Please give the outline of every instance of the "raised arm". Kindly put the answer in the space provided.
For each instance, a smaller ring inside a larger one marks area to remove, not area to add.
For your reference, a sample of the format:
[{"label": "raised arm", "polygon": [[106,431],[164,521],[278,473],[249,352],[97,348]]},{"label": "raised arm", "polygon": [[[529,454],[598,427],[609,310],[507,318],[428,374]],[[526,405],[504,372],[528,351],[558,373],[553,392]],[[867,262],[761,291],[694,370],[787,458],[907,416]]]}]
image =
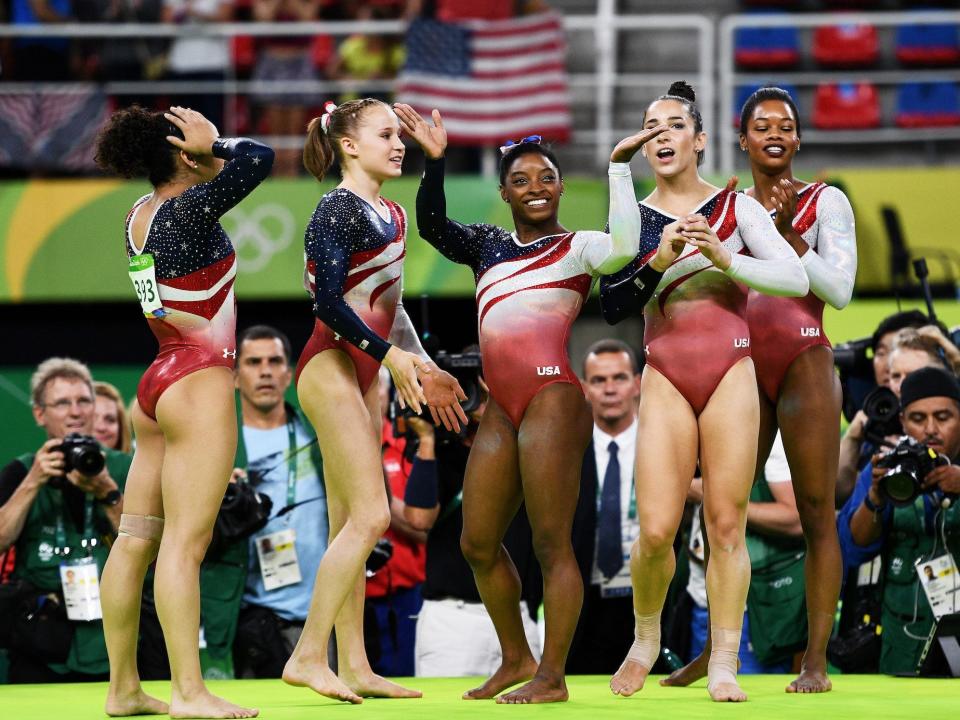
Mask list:
[{"label": "raised arm", "polygon": [[479,243],[478,234],[473,227],[459,223],[447,217],[444,187],[444,157],[432,160],[427,158],[424,172],[416,199],[416,212],[419,234],[446,257],[454,262],[472,265]]},{"label": "raised arm", "polygon": [[857,265],[857,253],[854,215],[847,197],[838,188],[828,187],[822,191],[817,203],[817,213],[819,224],[816,252],[807,252],[800,258],[809,279],[810,290],[823,301],[838,309],[845,307],[852,297]]},{"label": "raised arm", "polygon": [[729,276],[763,293],[778,296],[803,296],[810,290],[807,276],[796,253],[781,236],[766,210],[754,199],[742,194],[737,194],[735,210],[737,222],[743,241],[752,256],[742,254],[732,255],[729,266],[721,269]]}]

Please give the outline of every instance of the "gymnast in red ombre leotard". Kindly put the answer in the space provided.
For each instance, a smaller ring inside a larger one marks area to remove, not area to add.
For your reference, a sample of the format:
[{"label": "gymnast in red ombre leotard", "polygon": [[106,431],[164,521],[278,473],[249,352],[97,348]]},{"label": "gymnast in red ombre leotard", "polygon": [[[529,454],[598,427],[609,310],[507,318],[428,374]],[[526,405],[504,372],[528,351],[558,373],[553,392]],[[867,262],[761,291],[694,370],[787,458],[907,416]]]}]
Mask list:
[{"label": "gymnast in red ombre leotard", "polygon": [[616,322],[644,311],[647,366],[642,374],[635,476],[640,534],[631,556],[635,618],[635,642],[611,682],[613,693],[627,696],[641,690],[660,652],[660,615],[674,567],[672,543],[680,523],[687,492],[698,462],[703,473],[705,524],[711,544],[723,549],[710,565],[707,582],[713,621],[710,631],[714,641],[708,665],[708,692],[715,701],[746,701],[736,679],[739,642],[749,577],[749,562],[744,539],[745,511],[755,465],[758,406],[746,318],[747,286],[770,293],[799,296],[808,292],[808,282],[802,267],[762,206],[748,197],[712,187],[700,178],[697,168],[707,143],[693,90],[685,83],[676,83],[645,110],[644,126],[667,124],[670,128],[642,149],[656,176],[656,190],[636,208],[641,227],[640,253],[620,274],[601,280],[601,306],[606,320]]},{"label": "gymnast in red ombre leotard", "polygon": [[[484,376],[491,395],[472,446],[463,486],[463,532],[460,543],[502,645],[503,664],[484,684],[464,694],[467,699],[493,698],[517,683],[527,683],[497,699],[502,703],[563,702],[568,696],[564,678],[566,658],[582,602],[582,583],[570,540],[583,456],[593,423],[579,381],[569,365],[566,346],[570,329],[596,277],[618,271],[636,254],[640,228],[631,219],[636,208],[628,168],[617,160],[624,147],[633,151],[666,128],[652,128],[625,140],[611,154],[611,234],[566,230],[557,220],[563,179],[555,157],[534,135],[501,147],[500,196],[510,207],[516,232],[486,224],[461,224],[447,217],[443,181],[446,135],[440,114],[434,109],[432,127],[411,106],[399,104],[395,108],[408,134],[419,143],[428,158],[417,198],[417,223],[420,234],[450,260],[470,266],[477,283],[478,324]],[[502,547],[503,534],[523,501],[536,539],[533,544],[543,570],[547,621],[542,659],[537,665],[524,634],[520,611],[520,583],[514,563]]]},{"label": "gymnast in red ombre leotard", "polygon": [[779,397],[787,370],[796,358],[810,347],[821,346],[832,347],[822,325],[823,309],[826,302],[839,309],[850,301],[856,267],[855,225],[852,210],[846,196],[838,189],[820,182],[807,184],[796,191],[796,213],[791,226],[811,249],[800,257],[807,271],[811,289],[804,298],[779,298],[752,291],[749,297],[747,315],[758,383],[768,400],[775,403]]}]

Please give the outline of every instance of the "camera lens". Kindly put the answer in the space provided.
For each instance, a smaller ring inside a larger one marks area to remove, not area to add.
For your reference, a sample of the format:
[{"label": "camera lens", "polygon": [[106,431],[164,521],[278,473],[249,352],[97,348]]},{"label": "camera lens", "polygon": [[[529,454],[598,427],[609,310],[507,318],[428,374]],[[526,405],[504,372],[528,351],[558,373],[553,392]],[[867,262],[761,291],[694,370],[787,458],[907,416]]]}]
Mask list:
[{"label": "camera lens", "polygon": [[98,474],[103,470],[105,462],[102,454],[99,449],[86,445],[72,448],[69,461],[69,465],[85,476],[94,476]]},{"label": "camera lens", "polygon": [[916,477],[900,464],[887,473],[881,480],[881,491],[896,505],[901,506],[911,504],[919,493],[920,487]]}]

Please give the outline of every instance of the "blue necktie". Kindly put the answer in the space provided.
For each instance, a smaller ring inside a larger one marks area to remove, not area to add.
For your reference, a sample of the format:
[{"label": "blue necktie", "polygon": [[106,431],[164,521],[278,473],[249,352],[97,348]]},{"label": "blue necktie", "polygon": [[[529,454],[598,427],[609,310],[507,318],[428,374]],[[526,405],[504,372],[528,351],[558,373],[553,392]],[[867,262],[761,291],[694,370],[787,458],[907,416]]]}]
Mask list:
[{"label": "blue necktie", "polygon": [[620,466],[617,455],[618,447],[615,441],[611,441],[607,447],[610,455],[603,482],[598,522],[597,561],[598,567],[606,578],[613,578],[623,566],[621,516],[621,479]]}]

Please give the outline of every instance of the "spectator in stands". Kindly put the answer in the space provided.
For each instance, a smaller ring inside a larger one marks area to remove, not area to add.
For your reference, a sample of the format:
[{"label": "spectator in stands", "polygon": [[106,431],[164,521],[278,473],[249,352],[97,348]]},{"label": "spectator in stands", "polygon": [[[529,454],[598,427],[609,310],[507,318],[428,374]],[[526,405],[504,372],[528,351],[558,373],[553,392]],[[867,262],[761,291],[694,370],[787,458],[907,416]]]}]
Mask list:
[{"label": "spectator in stands", "polygon": [[[264,37],[258,46],[258,55],[251,79],[269,86],[274,83],[317,80],[318,76],[311,50],[311,38],[307,36]],[[303,91],[255,92],[255,99],[262,108],[271,135],[300,137],[305,135],[309,97]],[[253,0],[253,19],[259,22],[287,22],[310,21],[318,19],[322,0]],[[299,172],[301,161],[300,148],[279,148],[277,151],[273,172],[275,176],[296,176]]]},{"label": "spectator in stands", "polygon": [[[852,492],[857,473],[865,466],[874,449],[872,445],[865,445],[864,429],[867,419],[865,414],[861,409],[854,417],[841,441],[837,488],[838,505],[846,500]],[[889,316],[880,322],[872,336],[873,367],[875,383],[879,386],[889,386],[889,356],[894,338],[898,331],[908,327],[917,328],[929,324],[928,318],[919,310],[910,310]]]},{"label": "spectator in stands", "polygon": [[[740,673],[789,673],[794,653],[804,648],[807,640],[804,569],[805,552],[800,518],[782,439],[778,432],[762,474],[752,489],[748,504],[746,542],[751,564],[751,578],[739,651]],[[689,575],[686,591],[693,601],[689,654],[685,659],[702,661],[700,666],[688,665],[674,673],[664,684],[687,683],[682,676],[706,676],[706,658],[701,656],[707,639],[708,617],[705,568],[710,555],[702,533],[700,507],[703,501],[703,480],[697,477],[692,480],[688,500],[697,504],[688,543]]]},{"label": "spectator in stands", "polygon": [[[48,437],[36,452],[23,454],[0,470],[0,553],[15,545],[17,560],[15,577],[31,585],[24,614],[3,621],[15,623],[13,645],[9,650],[9,681],[17,683],[66,682],[107,679],[108,667],[99,602],[72,597],[76,604],[68,616],[63,592],[74,595],[76,578],[95,583],[103,569],[111,539],[116,537],[122,508],[122,492],[132,457],[97,445],[91,437],[93,455],[101,451],[106,460],[101,469],[88,475],[70,467],[60,445],[68,433],[92,434],[95,404],[93,382],[87,366],[75,360],[56,357],[42,362],[31,378],[32,416]],[[79,459],[76,452],[70,454],[74,463]]]},{"label": "spectator in stands", "polygon": [[[405,55],[402,39],[398,36],[378,34],[359,33],[349,37],[341,43],[327,68],[327,75],[333,79],[370,80],[392,78],[396,76],[403,64]],[[392,8],[364,6],[358,9],[357,20],[377,20],[388,19]],[[390,103],[389,92],[366,92],[365,96],[377,98]],[[338,102],[341,103],[361,97],[356,92],[340,94]]]},{"label": "spectator in stands", "polygon": [[582,380],[594,419],[592,440],[585,453],[581,478],[580,497],[573,525],[574,546],[585,587],[583,606],[567,660],[567,672],[579,674],[613,674],[633,641],[634,616],[629,557],[631,547],[639,534],[634,477],[634,464],[637,435],[637,408],[640,391],[640,369],[633,349],[621,341],[608,339],[595,342],[587,351],[583,365]]},{"label": "spectator in stands", "polygon": [[[944,499],[960,494],[960,466],[955,464],[941,465],[919,478],[924,490],[915,501],[898,507],[881,491],[880,480],[888,470],[878,466],[886,452],[874,455],[858,477],[854,492],[837,517],[845,567],[852,568],[881,555],[883,568],[880,672],[910,674],[916,670],[920,654],[934,619],[930,605],[919,587],[918,570],[937,556],[949,552],[955,558],[960,556],[960,505]],[[907,435],[956,463],[960,460],[960,384],[953,374],[939,368],[927,367],[913,372],[903,381],[901,397],[901,421]],[[947,547],[939,546],[941,538]]]},{"label": "spectator in stands", "polygon": [[[229,0],[164,0],[162,18],[164,22],[188,25],[181,37],[175,38],[170,48],[167,63],[167,76],[169,80],[187,83],[196,82],[224,82],[230,62],[228,43],[226,38],[204,36],[199,26],[230,21],[233,13],[233,3]],[[171,95],[171,104],[189,107],[201,113],[220,130],[224,131],[224,97],[221,91],[205,89],[193,91],[179,91]]]},{"label": "spectator in stands", "polygon": [[105,447],[125,453],[130,453],[132,445],[132,430],[122,397],[118,389],[110,383],[99,381],[94,383],[95,401],[93,432],[94,437]]},{"label": "spectator in stands", "polygon": [[[13,78],[21,81],[52,82],[69,80],[71,67],[71,42],[68,37],[61,38],[20,38],[13,40]],[[23,26],[64,23],[72,20],[73,10],[71,0],[11,0],[11,24]]]},{"label": "spectator in stands", "polygon": [[[467,458],[486,403],[486,389],[484,385],[484,399],[469,413],[470,424],[459,437],[436,429],[426,420],[412,418],[409,423],[418,442],[404,496],[404,516],[413,527],[427,531],[426,579],[423,586],[423,603],[416,627],[416,676],[489,676],[499,668],[502,660],[500,646],[492,621],[481,600],[472,572],[459,547],[463,527],[462,494]],[[542,578],[533,550],[531,529],[522,507],[507,532],[503,543],[516,565],[522,584],[521,613],[527,640],[538,660],[540,644],[535,617],[543,596]]]},{"label": "spectator in stands", "polygon": [[[268,495],[274,504],[269,523],[241,544],[239,559],[234,552],[228,560],[239,562],[243,609],[237,595],[231,617],[228,606],[220,620],[221,636],[232,636],[233,627],[237,627],[234,648],[236,677],[278,678],[300,636],[308,612],[314,580],[326,547],[329,530],[326,499],[319,451],[314,432],[299,412],[283,400],[292,380],[291,347],[285,334],[269,326],[257,325],[240,332],[237,339],[236,385],[238,390],[242,426],[238,446],[235,476],[251,483],[257,492]],[[204,623],[209,643],[209,596],[223,596],[223,586],[211,593],[204,590]],[[210,576],[205,572],[202,586],[210,588]]]},{"label": "spectator in stands", "polygon": [[366,638],[371,665],[377,674],[394,677],[406,677],[414,675],[416,619],[422,604],[422,584],[425,578],[426,543],[427,533],[412,526],[405,518],[403,499],[412,464],[406,453],[407,441],[404,436],[395,436],[392,422],[387,415],[391,383],[389,371],[381,366],[379,374],[380,401],[383,414],[382,429],[382,457],[390,504],[391,522],[385,536],[393,545],[392,555],[385,565],[367,579],[366,588],[367,605],[376,617],[376,636],[371,633]]}]

